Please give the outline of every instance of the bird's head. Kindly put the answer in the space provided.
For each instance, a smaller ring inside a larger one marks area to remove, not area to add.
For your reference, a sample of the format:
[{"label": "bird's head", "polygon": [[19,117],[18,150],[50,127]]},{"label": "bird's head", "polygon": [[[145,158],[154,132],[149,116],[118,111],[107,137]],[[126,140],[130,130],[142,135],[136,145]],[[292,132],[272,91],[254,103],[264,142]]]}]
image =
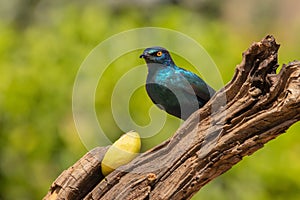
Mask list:
[{"label": "bird's head", "polygon": [[174,64],[174,63],[169,53],[165,48],[161,47],[151,47],[146,49],[145,49],[143,53],[140,56],[140,58],[144,58],[146,62],[147,63],[151,63],[164,64],[168,65],[170,64]]}]

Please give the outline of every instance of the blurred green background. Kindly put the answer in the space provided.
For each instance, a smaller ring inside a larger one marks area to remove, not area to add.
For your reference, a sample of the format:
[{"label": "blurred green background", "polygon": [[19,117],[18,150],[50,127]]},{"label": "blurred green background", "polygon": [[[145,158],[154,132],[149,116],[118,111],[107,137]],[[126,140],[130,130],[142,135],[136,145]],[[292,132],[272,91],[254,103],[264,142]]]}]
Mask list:
[{"label": "blurred green background", "polygon": [[[300,3],[296,0],[285,0],[246,1],[230,0],[225,2],[220,0],[180,1],[175,0],[93,1],[73,1],[13,0],[0,2],[0,114],[0,199],[41,199],[47,192],[51,184],[60,173],[79,159],[88,150],[80,140],[73,120],[72,109],[72,91],[77,71],[89,52],[102,41],[114,34],[134,28],[150,26],[167,28],[179,31],[190,36],[204,47],[216,63],[225,84],[231,79],[236,65],[241,61],[241,53],[248,48],[251,43],[259,40],[268,34],[273,34],[281,45],[279,53],[279,64],[299,59],[300,27]],[[283,135],[267,144],[263,149],[246,158],[226,173],[205,186],[193,199],[231,199],[245,200],[251,199],[300,199],[300,134],[299,136],[300,124],[296,123]],[[117,139],[122,133],[112,116],[110,108],[110,96],[118,75],[135,66],[145,64],[137,57],[140,52],[133,52],[132,56],[117,60],[105,74],[97,91],[95,104],[99,119],[111,140]],[[130,108],[134,120],[142,126],[150,122],[148,111],[152,104],[145,92],[144,88],[140,88],[133,96]],[[164,129],[154,137],[143,140],[144,151],[170,137],[178,127],[179,121],[169,115]],[[177,56],[175,60],[181,65],[185,61]],[[126,62],[126,67],[120,71],[118,67]],[[212,85],[214,80],[208,80]],[[187,64],[187,68],[193,69]]]}]

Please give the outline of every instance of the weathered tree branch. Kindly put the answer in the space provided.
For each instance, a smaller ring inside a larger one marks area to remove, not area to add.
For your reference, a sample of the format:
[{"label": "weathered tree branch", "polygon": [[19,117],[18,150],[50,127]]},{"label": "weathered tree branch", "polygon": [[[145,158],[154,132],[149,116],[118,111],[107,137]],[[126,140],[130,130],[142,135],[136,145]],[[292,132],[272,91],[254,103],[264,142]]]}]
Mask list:
[{"label": "weathered tree branch", "polygon": [[83,157],[67,170],[64,171],[53,183],[50,190],[44,199],[54,200],[57,199],[81,199],[85,197],[104,177],[101,172],[100,165],[106,151],[107,151],[108,147],[97,147],[89,152],[85,155]]},{"label": "weathered tree branch", "polygon": [[255,43],[244,53],[242,62],[237,67],[233,80],[221,90],[202,108],[193,114],[176,132],[172,138],[160,145],[139,156],[128,164],[119,168],[104,179],[100,173],[100,165],[105,149],[103,148],[96,149],[85,156],[73,166],[61,175],[52,185],[45,199],[51,199],[54,195],[59,199],[160,199],[189,199],[207,183],[228,170],[245,156],[251,154],[262,147],[266,143],[285,131],[294,123],[300,120],[300,62],[296,61],[283,66],[280,72],[276,75],[277,63],[277,54],[279,46],[272,36],[268,36],[260,42]]}]

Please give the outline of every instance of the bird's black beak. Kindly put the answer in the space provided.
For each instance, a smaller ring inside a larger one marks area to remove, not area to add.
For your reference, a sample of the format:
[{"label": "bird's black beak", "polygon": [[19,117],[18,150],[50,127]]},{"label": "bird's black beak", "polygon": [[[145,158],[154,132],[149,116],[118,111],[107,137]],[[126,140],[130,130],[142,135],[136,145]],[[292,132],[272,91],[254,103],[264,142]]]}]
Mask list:
[{"label": "bird's black beak", "polygon": [[150,54],[148,52],[144,52],[138,57],[140,58],[144,58],[145,59],[149,58]]}]

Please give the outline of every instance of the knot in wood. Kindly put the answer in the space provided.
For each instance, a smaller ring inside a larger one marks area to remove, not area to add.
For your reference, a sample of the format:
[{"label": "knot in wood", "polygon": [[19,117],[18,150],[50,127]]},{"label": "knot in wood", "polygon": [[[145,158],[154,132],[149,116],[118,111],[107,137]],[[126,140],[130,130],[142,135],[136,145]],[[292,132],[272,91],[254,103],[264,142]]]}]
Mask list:
[{"label": "knot in wood", "polygon": [[249,93],[252,97],[257,98],[260,94],[261,96],[262,92],[261,89],[260,89],[256,87],[252,87],[249,89]]},{"label": "knot in wood", "polygon": [[147,178],[150,182],[154,182],[157,178],[156,174],[152,173],[148,173],[150,174],[147,174]]}]

